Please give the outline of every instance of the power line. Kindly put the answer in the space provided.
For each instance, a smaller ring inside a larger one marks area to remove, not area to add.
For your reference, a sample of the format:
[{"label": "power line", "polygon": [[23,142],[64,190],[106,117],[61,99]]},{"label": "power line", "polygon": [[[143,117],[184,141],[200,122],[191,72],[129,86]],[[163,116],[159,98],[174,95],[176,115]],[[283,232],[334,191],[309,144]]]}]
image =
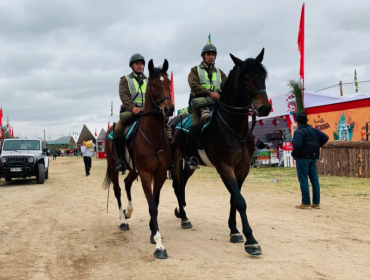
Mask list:
[{"label": "power line", "polygon": [[[317,92],[331,88],[338,86],[340,85],[338,84],[334,84],[336,85],[331,86],[318,90],[314,91]],[[357,82],[358,84],[361,83],[365,83],[370,82],[370,80],[364,80],[366,81],[361,81]],[[348,83],[342,83],[342,85],[355,84],[355,82],[350,82]]]}]

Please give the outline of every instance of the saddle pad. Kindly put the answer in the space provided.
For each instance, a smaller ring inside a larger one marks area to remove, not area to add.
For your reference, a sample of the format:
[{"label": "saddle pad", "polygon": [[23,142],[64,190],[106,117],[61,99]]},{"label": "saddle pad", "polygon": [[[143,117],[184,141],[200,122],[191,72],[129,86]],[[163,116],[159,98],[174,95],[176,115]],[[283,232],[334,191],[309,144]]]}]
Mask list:
[{"label": "saddle pad", "polygon": [[[192,124],[192,117],[190,116],[188,116],[179,123],[177,125],[175,128],[177,130],[181,130],[185,132],[185,133],[189,133],[189,130]],[[201,131],[202,132],[209,126],[212,121],[213,114],[214,112],[214,108],[211,108],[210,111],[210,119],[207,123],[203,123],[203,125]]]},{"label": "saddle pad", "polygon": [[[134,121],[130,126],[127,133],[126,138],[127,141],[131,136],[137,123],[137,121]],[[113,140],[113,131],[111,131],[111,132],[108,136],[109,139],[112,140]]]}]

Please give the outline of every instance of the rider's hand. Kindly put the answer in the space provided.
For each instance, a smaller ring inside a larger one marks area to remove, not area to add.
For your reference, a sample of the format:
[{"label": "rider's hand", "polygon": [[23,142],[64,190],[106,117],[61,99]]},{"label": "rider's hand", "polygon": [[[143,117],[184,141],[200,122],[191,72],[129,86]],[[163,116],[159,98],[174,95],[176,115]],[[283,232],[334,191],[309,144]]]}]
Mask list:
[{"label": "rider's hand", "polygon": [[219,94],[215,92],[211,92],[210,95],[210,97],[216,100],[220,99],[220,94]]},{"label": "rider's hand", "polygon": [[136,115],[141,112],[140,108],[136,107],[135,106],[132,110],[132,112],[135,116]]}]

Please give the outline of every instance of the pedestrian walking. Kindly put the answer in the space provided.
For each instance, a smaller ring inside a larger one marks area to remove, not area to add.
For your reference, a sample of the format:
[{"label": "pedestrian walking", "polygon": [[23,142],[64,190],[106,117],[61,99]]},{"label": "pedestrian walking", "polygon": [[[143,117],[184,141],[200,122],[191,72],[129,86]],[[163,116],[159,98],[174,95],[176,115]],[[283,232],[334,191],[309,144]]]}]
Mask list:
[{"label": "pedestrian walking", "polygon": [[93,142],[93,140],[91,140],[87,142],[85,141],[82,142],[81,152],[83,156],[84,165],[85,165],[86,176],[89,176],[92,164],[91,155],[91,148],[94,148],[95,146]]}]

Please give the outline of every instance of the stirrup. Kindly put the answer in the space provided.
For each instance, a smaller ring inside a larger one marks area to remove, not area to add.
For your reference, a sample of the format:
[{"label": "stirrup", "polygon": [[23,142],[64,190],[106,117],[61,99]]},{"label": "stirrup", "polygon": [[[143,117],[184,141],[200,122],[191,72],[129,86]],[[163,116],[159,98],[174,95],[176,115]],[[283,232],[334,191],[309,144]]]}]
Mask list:
[{"label": "stirrup", "polygon": [[189,167],[191,169],[198,169],[200,168],[198,159],[195,157],[193,156],[189,158],[186,163]]},{"label": "stirrup", "polygon": [[119,160],[116,164],[115,170],[118,171],[116,172],[122,171],[122,174],[125,174],[126,168],[126,166],[124,162],[122,161],[124,160]]},{"label": "stirrup", "polygon": [[208,107],[204,107],[206,108],[202,108],[201,111],[201,116],[203,120],[205,123],[209,121],[210,117],[210,111]]}]

